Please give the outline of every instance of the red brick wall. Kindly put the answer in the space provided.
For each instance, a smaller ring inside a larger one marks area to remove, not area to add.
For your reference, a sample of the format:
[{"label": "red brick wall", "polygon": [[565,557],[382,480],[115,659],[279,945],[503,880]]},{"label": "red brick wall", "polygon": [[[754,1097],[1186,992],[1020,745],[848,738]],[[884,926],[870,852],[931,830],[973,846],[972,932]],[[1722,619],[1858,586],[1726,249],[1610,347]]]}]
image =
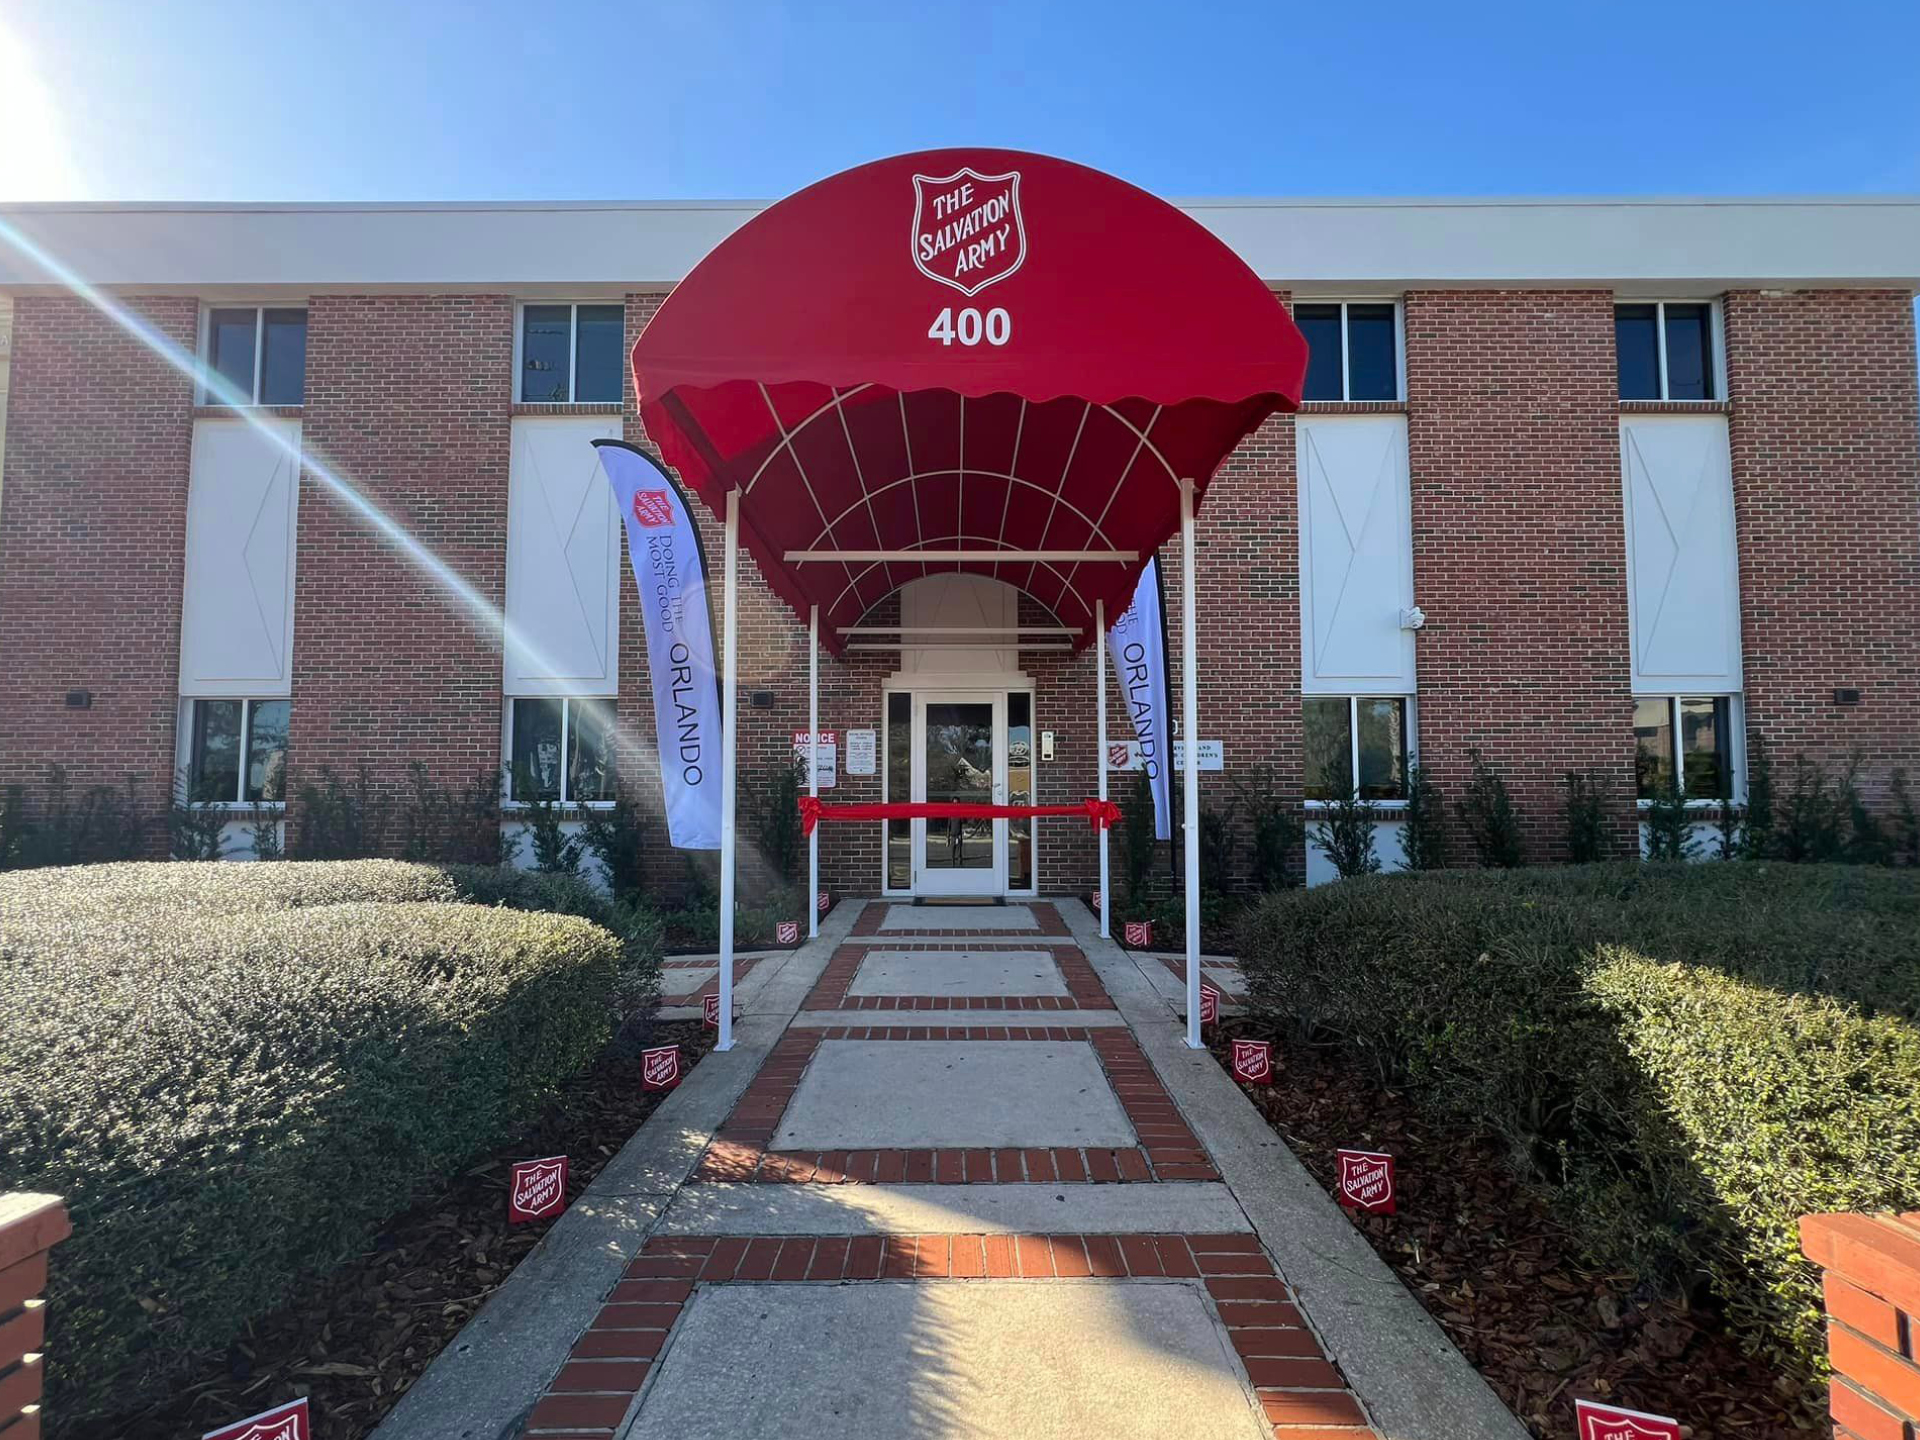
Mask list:
[{"label": "red brick wall", "polygon": [[47,1286],[49,1251],[72,1233],[65,1207],[56,1196],[26,1193],[0,1194],[0,1435],[7,1440],[40,1440],[47,1302],[40,1297]]},{"label": "red brick wall", "polygon": [[[64,765],[74,785],[119,784],[129,772],[140,777],[140,795],[155,812],[164,803],[173,769],[192,404],[192,383],[87,303],[75,298],[29,296],[16,300],[9,419],[0,516],[0,783],[44,781],[50,762]],[[171,341],[192,352],[199,308],[192,298],[135,299],[126,302]],[[68,689],[92,690],[90,710],[64,709]],[[149,839],[163,851],[165,838],[156,825]]]},{"label": "red brick wall", "polygon": [[[1878,291],[1795,292],[1771,295],[1748,291],[1728,295],[1725,310],[1733,478],[1740,557],[1743,653],[1749,732],[1765,735],[1778,766],[1799,751],[1836,766],[1857,749],[1865,760],[1863,779],[1877,789],[1895,764],[1920,768],[1920,440],[1912,301],[1905,293]],[[1831,691],[1842,686],[1863,692],[1859,707],[1835,707]]]},{"label": "red brick wall", "polygon": [[[1598,291],[1410,292],[1405,303],[1415,596],[1429,618],[1417,641],[1421,757],[1452,803],[1461,795],[1468,775],[1467,748],[1476,744],[1507,782],[1523,812],[1529,855],[1539,861],[1566,855],[1559,791],[1563,771],[1594,769],[1609,782],[1621,853],[1632,844],[1633,748],[1625,552],[1611,294]],[[1470,863],[1463,833],[1453,825],[1454,863]]]},{"label": "red brick wall", "polygon": [[1913,1440],[1920,1431],[1920,1282],[1920,1215],[1829,1214],[1804,1217],[1801,1223],[1803,1253],[1823,1270],[1830,1356],[1835,1374],[1829,1392],[1835,1440]]},{"label": "red brick wall", "polygon": [[[504,602],[514,305],[503,295],[314,297],[309,309],[303,445],[498,609]],[[293,788],[314,779],[323,764],[349,779],[363,761],[384,793],[398,796],[410,761],[421,760],[440,783],[454,787],[501,763],[502,673],[500,621],[474,615],[378,536],[311,471],[303,479],[298,530],[290,758]]]}]

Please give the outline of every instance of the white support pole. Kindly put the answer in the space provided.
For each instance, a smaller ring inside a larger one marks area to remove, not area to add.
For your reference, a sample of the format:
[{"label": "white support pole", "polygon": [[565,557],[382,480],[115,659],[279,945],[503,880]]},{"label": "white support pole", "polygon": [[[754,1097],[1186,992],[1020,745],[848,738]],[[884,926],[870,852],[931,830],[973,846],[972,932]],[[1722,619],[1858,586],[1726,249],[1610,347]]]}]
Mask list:
[{"label": "white support pole", "polygon": [[[819,731],[819,654],[818,635],[819,613],[816,604],[809,607],[809,627],[810,665],[809,669],[808,756],[808,794],[818,799],[817,738]],[[809,883],[807,901],[809,913],[808,936],[812,938],[818,935],[819,904],[819,828],[817,824],[809,837]]]},{"label": "white support pole", "polygon": [[1194,488],[1192,480],[1181,480],[1182,614],[1182,662],[1183,680],[1181,736],[1185,753],[1184,782],[1184,849],[1187,1047],[1203,1049],[1200,1020],[1199,833],[1196,579],[1195,575]]},{"label": "white support pole", "polygon": [[[1104,600],[1097,599],[1095,608],[1097,657],[1095,674],[1097,693],[1098,798],[1104,802],[1108,797],[1107,722],[1108,654]],[[1110,938],[1109,915],[1112,901],[1110,893],[1109,828],[1099,830],[1099,880],[1100,890],[1099,921],[1101,938]]]},{"label": "white support pole", "polygon": [[732,1049],[734,969],[736,823],[738,566],[739,492],[731,489],[727,494],[724,524],[722,704],[722,733],[720,927],[719,1024],[716,1050],[725,1051]]}]

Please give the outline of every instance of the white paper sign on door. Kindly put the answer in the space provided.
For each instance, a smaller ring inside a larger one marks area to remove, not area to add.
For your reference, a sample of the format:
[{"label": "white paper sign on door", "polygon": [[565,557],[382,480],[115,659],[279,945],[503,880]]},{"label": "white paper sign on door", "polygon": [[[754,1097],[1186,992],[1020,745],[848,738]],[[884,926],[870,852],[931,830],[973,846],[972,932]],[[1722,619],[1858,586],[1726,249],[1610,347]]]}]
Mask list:
[{"label": "white paper sign on door", "polygon": [[846,771],[851,776],[871,776],[877,773],[877,731],[873,729],[856,729],[847,732]]},{"label": "white paper sign on door", "polygon": [[[836,787],[838,757],[837,730],[820,730],[817,736],[817,742],[812,748],[818,788],[825,791]],[[794,731],[792,735],[793,753],[796,763],[805,764],[808,751],[808,731]]]}]

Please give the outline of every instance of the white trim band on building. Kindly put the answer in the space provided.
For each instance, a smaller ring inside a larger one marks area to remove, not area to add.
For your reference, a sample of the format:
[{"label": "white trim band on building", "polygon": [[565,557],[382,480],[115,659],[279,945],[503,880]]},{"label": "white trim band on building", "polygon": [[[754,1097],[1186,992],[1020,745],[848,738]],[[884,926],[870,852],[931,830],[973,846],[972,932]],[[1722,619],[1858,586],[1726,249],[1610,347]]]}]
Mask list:
[{"label": "white trim band on building", "polygon": [[[1445,287],[1630,286],[1640,296],[1746,287],[1871,286],[1920,290],[1920,197],[1193,200],[1178,203],[1264,277],[1303,293]],[[52,275],[6,238],[9,227],[96,284],[160,293],[244,293],[254,298],[341,291],[489,291],[590,298],[676,283],[718,243],[765,207],[749,200],[675,202],[302,204],[17,204],[0,207],[0,289],[59,288]]]}]

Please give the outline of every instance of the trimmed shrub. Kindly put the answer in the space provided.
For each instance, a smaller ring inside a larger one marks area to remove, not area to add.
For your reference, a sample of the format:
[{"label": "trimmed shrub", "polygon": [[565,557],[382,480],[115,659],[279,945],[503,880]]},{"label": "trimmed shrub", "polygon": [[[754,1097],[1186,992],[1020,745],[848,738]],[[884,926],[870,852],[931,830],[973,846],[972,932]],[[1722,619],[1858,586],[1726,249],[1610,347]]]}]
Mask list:
[{"label": "trimmed shrub", "polygon": [[1519,810],[1503,778],[1491,766],[1477,747],[1469,747],[1467,753],[1472,773],[1462,798],[1454,803],[1456,811],[1481,866],[1491,868],[1516,868],[1524,863],[1524,844]]},{"label": "trimmed shrub", "polygon": [[1608,865],[1370,877],[1268,900],[1244,926],[1242,958],[1257,1016],[1334,1037],[1438,1113],[1501,1136],[1519,1170],[1548,1189],[1595,1260],[1687,1286],[1706,1280],[1750,1343],[1770,1350],[1800,1376],[1818,1373],[1817,1278],[1795,1255],[1792,1229],[1805,1209],[1920,1206],[1920,878],[1893,871],[1758,865]]},{"label": "trimmed shrub", "polygon": [[[49,1377],[51,1413],[66,1427],[157,1397],[195,1352],[230,1342],[252,1317],[291,1300],[301,1284],[358,1254],[388,1218],[415,1201],[476,1153],[504,1142],[539,1113],[557,1082],[585,1067],[603,1047],[620,944],[582,919],[435,902],[334,904],[318,898],[330,887],[451,887],[453,881],[421,866],[115,866],[72,874],[81,902],[53,905],[9,876],[0,894],[0,1156],[0,1188],[46,1189],[66,1195],[76,1233],[62,1248]],[[208,882],[171,891],[148,872],[169,868]],[[249,884],[272,892],[264,904],[239,903]]]}]

